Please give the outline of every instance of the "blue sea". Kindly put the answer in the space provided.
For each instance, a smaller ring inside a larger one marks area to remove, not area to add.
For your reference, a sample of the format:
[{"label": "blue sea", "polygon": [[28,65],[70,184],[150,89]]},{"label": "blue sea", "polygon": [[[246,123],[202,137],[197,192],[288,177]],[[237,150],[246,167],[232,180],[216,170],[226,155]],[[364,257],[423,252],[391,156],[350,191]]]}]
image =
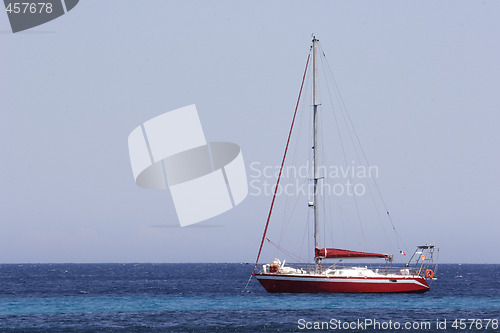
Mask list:
[{"label": "blue sea", "polygon": [[499,332],[498,323],[500,316],[500,265],[467,265],[443,264],[438,267],[437,280],[432,283],[430,292],[422,294],[269,294],[253,278],[247,290],[243,290],[253,267],[249,264],[2,264],[0,268],[0,332],[339,332]]}]

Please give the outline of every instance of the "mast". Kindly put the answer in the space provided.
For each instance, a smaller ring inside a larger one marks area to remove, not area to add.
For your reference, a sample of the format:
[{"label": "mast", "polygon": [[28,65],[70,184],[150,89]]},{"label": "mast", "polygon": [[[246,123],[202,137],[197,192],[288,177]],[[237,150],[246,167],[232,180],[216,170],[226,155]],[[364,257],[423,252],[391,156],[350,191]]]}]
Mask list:
[{"label": "mast", "polygon": [[[314,218],[314,239],[315,249],[319,247],[319,236],[318,238],[319,225],[318,212],[319,214],[318,199],[318,181],[319,177],[318,172],[318,161],[317,148],[318,144],[317,131],[317,112],[318,102],[317,79],[317,44],[319,40],[313,35],[313,104],[313,156],[314,188],[313,198]],[[315,258],[315,272],[320,274],[321,268],[321,258]]]}]

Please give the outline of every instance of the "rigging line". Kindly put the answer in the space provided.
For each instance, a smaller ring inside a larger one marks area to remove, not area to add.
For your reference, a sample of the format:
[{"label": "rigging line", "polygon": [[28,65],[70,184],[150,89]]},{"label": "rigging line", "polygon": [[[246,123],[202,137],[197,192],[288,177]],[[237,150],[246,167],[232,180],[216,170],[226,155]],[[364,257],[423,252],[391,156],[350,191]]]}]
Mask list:
[{"label": "rigging line", "polygon": [[[324,200],[325,196],[323,191],[324,189],[324,180],[323,167],[326,163],[326,160],[324,150],[323,112],[318,112],[316,116],[317,120],[317,134],[319,137],[315,146],[314,141],[313,142],[313,147],[316,148],[317,159],[317,163],[316,167],[318,171],[317,188],[315,189],[316,193],[317,199],[320,203],[321,210],[321,214],[318,214],[318,227],[322,227],[319,233],[321,239],[322,236],[322,242],[325,247],[326,245],[326,237],[325,233],[326,227],[326,221],[324,213]],[[316,86],[318,96],[317,100],[321,101],[322,99],[320,88],[319,90],[320,85],[318,83]],[[322,106],[321,102],[317,106]],[[318,79],[319,81],[319,75],[317,75]]]},{"label": "rigging line", "polygon": [[[266,235],[276,196],[277,190],[280,180],[283,167],[285,161],[292,132],[299,104],[306,75],[311,53],[312,47],[311,48],[307,60],[300,89],[292,121],[287,141],[282,161],[277,181],[273,196],[265,227],[256,262],[254,268],[254,272],[256,268],[259,260]],[[249,278],[251,279],[252,274]]]},{"label": "rigging line", "polygon": [[[395,236],[396,246],[401,250],[400,242],[403,243],[403,247],[406,248],[406,246],[404,246],[404,242],[399,234],[396,229],[393,221],[381,192],[379,185],[375,177],[371,177],[379,198],[387,215],[393,231]],[[343,103],[345,111],[343,115],[346,117],[350,124],[353,132],[366,165],[369,167],[370,164],[367,158],[362,145],[355,129],[349,113],[348,112],[342,99],[342,105]],[[340,91],[338,93],[341,99]],[[358,154],[357,151],[356,149],[356,154]],[[371,188],[370,191],[371,195]]]},{"label": "rigging line", "polygon": [[[334,110],[334,106],[333,99],[331,94],[330,85],[328,84],[328,80],[325,80],[327,87],[328,92],[333,114],[334,115],[335,123],[337,129],[338,135],[342,150],[342,154],[343,156],[346,169],[348,168],[346,151],[341,132],[339,126],[337,117]],[[353,195],[353,198],[355,206],[360,227],[363,240],[366,248],[367,241],[364,230],[361,216],[358,203],[356,199],[356,195]],[[350,172],[347,173],[349,181],[352,181],[352,178]],[[324,57],[326,62],[326,57],[323,51],[323,56],[321,59],[323,64],[323,59]],[[327,66],[323,66],[323,70],[326,77],[326,72],[325,67]]]},{"label": "rigging line", "polygon": [[307,260],[296,255],[289,251],[285,249],[279,245],[273,242],[268,238],[266,236],[266,240],[271,244],[274,246],[279,248],[281,252],[285,253],[286,254],[299,263],[307,263]]},{"label": "rigging line", "polygon": [[[327,195],[325,195],[325,191],[328,177],[327,159],[327,155],[325,152],[325,146],[324,142],[327,142],[324,138],[323,123],[325,121],[320,121],[320,132],[321,140],[322,144],[318,145],[321,153],[320,158],[322,157],[323,163],[324,168],[322,169],[325,174],[322,175],[321,184],[322,184],[321,188],[322,195],[320,199],[322,201],[321,204],[323,224],[323,243],[325,248],[327,243],[326,237],[327,239],[327,230],[329,230],[331,225],[332,225],[331,220],[331,216],[326,215],[326,207],[329,202],[327,199]],[[325,115],[323,111],[318,118],[320,119],[325,119]],[[329,236],[332,235],[328,233]],[[329,217],[327,220],[327,216]]]},{"label": "rigging line", "polygon": [[[341,230],[342,234],[342,237],[337,237],[337,242],[332,234],[333,244],[335,248],[335,246],[339,247],[339,244],[342,244],[342,246],[345,246],[345,241],[347,238],[347,234],[345,228],[346,221],[349,225],[348,220],[349,220],[348,216],[344,217],[344,213],[338,201],[335,201],[333,205],[329,205],[329,213],[339,226],[334,230],[338,231]],[[338,218],[335,219],[334,215],[334,210]]]},{"label": "rigging line", "polygon": [[[324,221],[324,229],[323,233],[324,237],[324,247],[327,243],[326,238],[327,234],[329,235],[331,247],[335,244],[334,240],[334,216],[332,210],[332,201],[334,201],[335,193],[331,194],[334,192],[331,182],[329,173],[328,166],[331,165],[328,158],[329,155],[325,153],[325,144],[320,145],[320,146],[321,153],[324,160],[324,169],[325,174],[322,179],[324,187],[321,189],[328,191],[328,196],[323,194],[322,199],[322,205]],[[325,133],[321,132],[321,142],[327,142],[324,138],[324,134]],[[322,112],[322,116],[326,118],[325,116],[325,112]],[[327,209],[328,209],[329,214],[325,214]],[[322,130],[324,126],[320,126]]]},{"label": "rigging line", "polygon": [[[329,231],[328,235],[330,238],[333,247],[334,241],[334,229],[333,216],[331,204],[331,200],[327,200],[327,196],[323,194],[322,198],[322,204],[321,206],[323,210],[323,238],[324,245],[326,246],[327,242],[326,243],[327,230]],[[319,148],[321,153],[319,157],[324,162],[322,171],[327,173],[322,177],[322,183],[323,187],[321,187],[322,190],[329,189],[329,194],[331,195],[332,188],[325,185],[331,185],[329,181],[328,166],[330,164],[328,159],[329,155],[325,151],[325,143],[326,141],[324,136],[326,132],[323,125],[326,121],[324,120],[319,122],[319,133],[321,137]],[[319,118],[323,117],[325,119],[325,112],[318,113]],[[326,82],[327,76],[323,66],[321,66],[323,70],[325,80]],[[328,207],[329,215],[326,214],[326,209],[327,205]],[[323,60],[320,58],[321,62]],[[327,91],[329,92],[327,86]],[[320,48],[321,52],[321,43]],[[330,217],[327,219],[326,217]]]},{"label": "rigging line", "polygon": [[[377,218],[380,225],[381,225],[384,236],[384,237],[389,245],[393,241],[390,241],[388,236],[387,236],[385,223],[383,223],[381,216],[380,210],[379,209],[371,186],[369,186],[369,182],[367,180],[368,187],[368,191],[374,207],[377,214]],[[397,240],[396,238],[396,242],[397,244]]]},{"label": "rigging line", "polygon": [[[307,213],[307,219],[304,227],[305,231],[304,229],[301,245],[301,249],[300,247],[299,254],[301,255],[303,254],[304,246],[306,239],[309,240],[309,228],[310,214],[310,210],[308,206]],[[308,242],[307,250],[308,249],[310,249],[309,244]]]},{"label": "rigging line", "polygon": [[[331,220],[332,215],[326,215],[326,208],[327,204],[330,208],[330,202],[324,192],[326,188],[330,189],[328,194],[331,194],[331,189],[325,185],[329,184],[328,179],[328,167],[329,163],[328,156],[325,152],[325,135],[324,124],[326,120],[325,112],[320,112],[318,115],[318,119],[319,127],[318,131],[320,138],[318,147],[320,151],[319,158],[321,163],[320,165],[321,171],[326,173],[322,175],[320,180],[322,185],[320,189],[323,195],[320,198],[321,202],[323,226],[323,246],[327,247],[326,246],[327,230],[331,232],[327,234],[329,235],[331,239],[333,245],[333,224]],[[324,65],[320,67],[322,67],[323,73],[326,74],[324,70]],[[325,80],[327,76],[324,75]],[[320,58],[321,62],[323,60]],[[322,99],[320,96],[320,100]],[[327,219],[326,217],[330,217]]]},{"label": "rigging line", "polygon": [[[372,178],[381,201],[387,214],[389,220],[396,237],[395,237],[399,247],[398,238],[402,245],[406,249],[404,242],[399,234],[396,229],[393,221],[389,213],[387,206],[383,197],[381,191],[375,178]],[[368,165],[370,165],[365,153],[358,135],[356,131],[353,123],[349,113],[348,112],[341,94],[338,92],[339,99],[351,126],[353,132],[360,149],[365,162]],[[336,88],[337,84],[335,80],[330,66],[326,57],[324,53],[323,54],[328,70]],[[337,90],[338,91],[338,87]]]},{"label": "rigging line", "polygon": [[[296,197],[296,201],[292,204],[291,198],[285,190],[284,190],[286,198],[283,215],[281,232],[279,242],[280,246],[285,236],[285,234],[294,216],[296,207],[298,206],[298,203],[301,198],[298,194]],[[299,145],[302,133],[302,125],[305,114],[303,104],[298,111],[300,114],[298,121],[297,134],[293,140],[295,141],[295,150],[290,154],[292,158],[290,165],[295,166],[297,165],[297,161]],[[285,177],[290,176],[287,165],[285,168]],[[309,76],[306,76],[305,87],[307,88],[309,80]],[[294,170],[294,175],[295,179],[299,179],[297,176],[297,167]],[[285,184],[285,189],[287,186]],[[289,207],[292,206],[292,209]]]},{"label": "rigging line", "polygon": [[[309,212],[311,211],[310,208],[308,212],[307,227],[307,248],[308,250],[312,248],[312,242],[311,244],[313,237],[313,227],[312,229],[313,222],[313,218],[311,213]],[[310,258],[309,256],[308,258]],[[310,262],[312,262],[311,260]],[[313,257],[314,259],[314,256]]]},{"label": "rigging line", "polygon": [[[280,236],[279,244],[280,246],[282,242],[285,234],[292,220],[295,213],[296,208],[299,206],[298,202],[302,199],[300,195],[298,195],[297,194],[296,199],[290,211],[290,215],[287,219],[287,221],[283,221],[283,225],[282,232]],[[291,198],[286,194],[288,203],[292,202],[291,201]]]},{"label": "rigging line", "polygon": [[[310,185],[313,184],[314,175],[313,172],[312,163],[310,163],[313,159],[313,149],[309,149],[307,150],[308,154],[307,158],[308,164],[307,162],[308,187],[307,196],[308,202],[313,201],[312,198],[312,194],[310,190],[309,189]],[[313,140],[313,135],[312,126],[307,126],[308,128],[308,134],[307,143],[310,144],[310,148],[314,145]],[[312,121],[312,114],[310,117],[311,123]],[[310,98],[312,102],[312,93],[310,97]],[[306,92],[308,91],[310,90],[306,90]]]},{"label": "rigging line", "polygon": [[[329,156],[325,151],[325,143],[326,141],[324,136],[326,132],[323,125],[325,121],[319,121],[319,134],[321,138],[320,142],[323,144],[319,144],[320,153],[319,158],[323,161],[323,166],[322,170],[326,173],[321,177],[322,185],[320,188],[323,194],[320,199],[322,201],[321,205],[322,209],[323,225],[323,243],[325,247],[327,243],[326,241],[327,231],[329,231],[328,235],[330,238],[332,246],[334,245],[333,215],[331,211],[331,201],[326,199],[328,198],[324,193],[325,189],[329,189],[329,194],[331,194],[332,188],[325,186],[331,184],[327,181],[329,180],[328,169],[329,162],[328,157]],[[325,114],[326,113],[322,112],[318,114],[318,119],[325,119]],[[327,205],[330,213],[328,216],[326,213],[326,209]],[[323,72],[325,73],[323,65]],[[330,217],[327,219],[326,217]]]},{"label": "rigging line", "polygon": [[[349,135],[350,141],[353,147],[353,150],[359,162],[363,164],[363,160],[358,150],[363,147],[359,144],[360,147],[357,148],[355,140],[351,132],[355,131],[352,125],[352,130],[350,130],[349,125],[347,121],[346,116],[347,111],[344,104],[344,109],[340,103],[339,108],[347,130]],[[385,225],[382,221],[381,215],[376,201],[373,193],[372,186],[370,186],[370,182],[366,180],[366,182],[372,203],[376,212],[378,222],[381,225],[385,240],[388,244],[392,242],[390,242],[385,229],[386,229]],[[334,88],[333,92],[340,101],[341,98],[341,94],[338,88],[334,84]],[[333,109],[332,97],[329,88],[330,100]],[[333,74],[330,73],[330,79],[334,82]],[[323,55],[326,62],[327,60],[325,55],[323,51]],[[342,146],[343,152],[345,148],[342,142]],[[337,123],[337,119],[334,111],[335,120]],[[330,88],[327,79],[327,87]],[[365,166],[369,169],[369,164]],[[396,241],[397,244],[397,238]]]},{"label": "rigging line", "polygon": [[[327,242],[326,240],[327,236],[327,229],[331,229],[329,227],[331,223],[326,223],[328,222],[326,216],[326,205],[327,199],[326,201],[326,196],[323,196],[322,199],[322,206],[323,224],[324,231],[323,232],[324,238],[323,236],[324,247],[328,247],[326,246]],[[329,233],[328,235],[330,236],[331,234]]]},{"label": "rigging line", "polygon": [[[345,228],[345,221],[347,221],[347,224],[353,224],[350,220],[349,215],[344,212],[341,205],[337,199],[335,202],[339,213],[339,220],[343,235],[343,240],[347,239],[347,236]],[[339,140],[341,144],[342,151],[345,152],[345,150],[341,133],[338,123],[337,116],[335,112],[335,109],[332,96],[331,94],[331,90],[329,89],[328,80],[324,79],[327,85],[327,88],[329,95],[332,112],[337,129],[337,133],[339,137]],[[333,212],[331,206],[329,206],[330,214],[333,218]],[[326,61],[326,56],[323,50],[321,49],[322,53]],[[344,163],[347,164],[347,160],[344,155]],[[325,71],[325,67],[323,64],[323,71]],[[357,154],[356,148],[354,148],[355,153]],[[326,74],[324,78],[328,77]],[[321,43],[320,46],[321,48]]]}]

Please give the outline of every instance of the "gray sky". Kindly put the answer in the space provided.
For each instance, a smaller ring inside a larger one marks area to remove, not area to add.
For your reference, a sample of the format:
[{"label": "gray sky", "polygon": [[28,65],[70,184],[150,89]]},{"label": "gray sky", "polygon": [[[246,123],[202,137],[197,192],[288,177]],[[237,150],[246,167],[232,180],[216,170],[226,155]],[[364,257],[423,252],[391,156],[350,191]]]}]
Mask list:
[{"label": "gray sky", "polygon": [[320,40],[369,159],[379,167],[379,184],[397,227],[409,250],[421,243],[434,242],[441,247],[440,262],[499,263],[500,207],[499,202],[500,87],[500,3],[496,1],[270,1],[234,2],[84,0],[65,16],[23,33],[11,34],[6,13],[0,14],[0,150],[3,156],[0,168],[0,262],[250,262],[254,261],[270,203],[269,196],[250,196],[236,208],[195,227],[180,229],[169,192],[140,189],[134,182],[128,157],[127,136],[136,126],[164,112],[195,103],[208,141],[228,141],[240,144],[249,175],[252,161],[267,165],[279,164],[313,31]]}]

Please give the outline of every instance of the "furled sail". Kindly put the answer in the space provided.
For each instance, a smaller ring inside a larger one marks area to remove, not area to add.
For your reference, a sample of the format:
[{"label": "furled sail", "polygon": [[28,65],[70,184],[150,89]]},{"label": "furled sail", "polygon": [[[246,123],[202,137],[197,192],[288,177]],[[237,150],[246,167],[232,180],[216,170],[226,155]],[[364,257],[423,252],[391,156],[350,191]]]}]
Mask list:
[{"label": "furled sail", "polygon": [[389,258],[392,256],[385,254],[374,253],[354,251],[342,249],[330,248],[315,248],[315,257],[318,258]]}]

